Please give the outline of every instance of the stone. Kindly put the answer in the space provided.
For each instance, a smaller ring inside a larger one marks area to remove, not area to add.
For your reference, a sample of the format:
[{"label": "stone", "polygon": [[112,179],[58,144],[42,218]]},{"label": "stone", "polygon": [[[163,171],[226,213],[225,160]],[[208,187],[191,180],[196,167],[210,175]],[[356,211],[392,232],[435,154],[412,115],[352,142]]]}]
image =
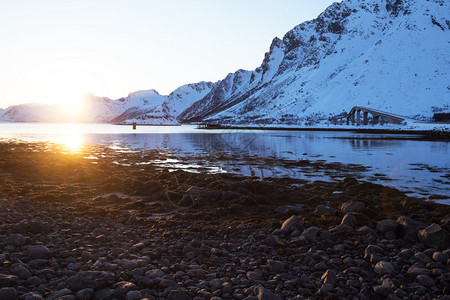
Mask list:
[{"label": "stone", "polygon": [[337,214],[337,210],[331,207],[324,205],[320,205],[316,207],[315,214],[322,216],[322,215],[329,216],[334,216]]},{"label": "stone", "polygon": [[68,270],[75,271],[79,271],[77,270],[81,269],[82,265],[79,263],[70,263],[67,267]]},{"label": "stone", "polygon": [[103,288],[95,291],[94,294],[93,300],[102,300],[117,299],[117,297],[114,297],[114,292],[112,289],[108,288]]},{"label": "stone", "polygon": [[347,212],[360,212],[364,210],[365,208],[365,204],[361,202],[349,202],[342,204],[341,209],[342,211]]},{"label": "stone", "polygon": [[284,205],[279,207],[278,207],[274,210],[277,212],[282,213],[287,215],[291,215],[293,214],[298,215],[302,213],[304,209],[305,208],[301,205]]},{"label": "stone", "polygon": [[426,275],[418,275],[416,278],[419,283],[425,286],[426,286],[430,287],[435,285],[435,283],[433,279],[430,276]]},{"label": "stone", "polygon": [[59,290],[53,293],[45,299],[48,300],[54,300],[59,299],[64,296],[73,294],[71,293],[73,292],[69,289],[61,289],[63,290]]},{"label": "stone", "polygon": [[138,289],[136,285],[134,283],[125,281],[120,281],[122,282],[115,283],[112,287],[118,294],[122,296],[126,295],[129,291],[133,291]]},{"label": "stone", "polygon": [[379,261],[375,266],[374,268],[374,272],[379,275],[381,275],[392,274],[395,270],[393,265],[389,262],[384,261]]},{"label": "stone", "polygon": [[0,289],[0,300],[13,300],[17,299],[18,292],[14,288],[10,287],[4,287]]},{"label": "stone", "polygon": [[294,215],[284,221],[280,229],[289,230],[292,228],[296,228],[300,231],[304,230],[303,224],[302,224],[297,216]]},{"label": "stone", "polygon": [[437,262],[446,262],[448,260],[449,256],[447,253],[439,252],[434,252],[432,256],[432,259]]},{"label": "stone", "polygon": [[419,230],[426,228],[425,224],[419,221],[410,218],[405,216],[400,216],[396,221],[397,225],[398,223],[400,227],[400,236],[409,241],[415,242],[418,239],[417,236]]},{"label": "stone", "polygon": [[179,206],[187,207],[193,205],[194,201],[191,195],[187,194],[184,194],[182,198],[178,203]]},{"label": "stone", "polygon": [[377,231],[383,234],[387,233],[387,232],[391,231],[395,232],[399,226],[395,221],[386,219],[384,220],[378,221],[376,227]]},{"label": "stone", "polygon": [[40,295],[36,293],[32,292],[28,293],[27,293],[24,298],[26,300],[44,300],[44,298]]},{"label": "stone", "polygon": [[418,230],[418,237],[421,242],[427,246],[431,248],[438,247],[447,248],[448,244],[448,233],[437,224],[433,223],[433,224],[422,230]]},{"label": "stone", "polygon": [[192,297],[187,293],[183,291],[176,290],[171,290],[167,296],[167,299],[170,300],[192,300]]},{"label": "stone", "polygon": [[40,278],[36,276],[31,276],[33,277],[28,278],[25,283],[27,287],[28,286],[38,286],[43,283],[42,282]]},{"label": "stone", "polygon": [[48,248],[42,245],[38,245],[36,246],[32,246],[28,248],[28,257],[30,260],[39,259],[46,259],[50,257],[51,255],[51,254]]},{"label": "stone", "polygon": [[431,275],[431,271],[422,265],[418,263],[417,263],[413,265],[407,270],[407,275],[413,276],[422,275]]},{"label": "stone", "polygon": [[306,239],[311,241],[315,241],[317,238],[318,233],[320,232],[320,228],[313,226],[311,226],[303,231],[302,236]]},{"label": "stone", "polygon": [[126,294],[126,300],[140,300],[142,297],[142,295],[140,291],[131,291]]},{"label": "stone", "polygon": [[152,269],[154,270],[150,270],[145,273],[145,275],[149,277],[154,278],[160,277],[164,275],[164,272],[162,270],[158,269]]},{"label": "stone", "polygon": [[328,295],[331,290],[333,290],[334,287],[330,284],[326,283],[321,286],[321,288],[317,291],[319,292],[317,292],[319,296],[324,296]]},{"label": "stone", "polygon": [[109,281],[111,280],[111,274],[106,272],[100,271],[81,271],[67,280],[67,284],[71,287],[70,288],[76,291],[87,288],[91,288],[95,290],[101,289],[109,285]]},{"label": "stone", "polygon": [[20,279],[16,276],[12,275],[0,274],[0,288],[7,287],[11,287],[17,285],[18,279]]},{"label": "stone", "polygon": [[268,261],[267,259],[267,265],[270,271],[278,273],[279,272],[283,272],[285,268],[285,264],[284,263],[280,261],[274,260],[269,259]]},{"label": "stone", "polygon": [[90,288],[86,288],[81,290],[76,293],[76,299],[79,300],[89,300],[93,297],[94,293],[94,289]]},{"label": "stone", "polygon": [[368,225],[370,221],[368,217],[365,215],[361,213],[357,212],[350,212],[345,215],[344,216],[341,223],[343,225],[348,225],[353,227],[358,226]]},{"label": "stone", "polygon": [[321,276],[322,283],[327,284],[329,284],[334,287],[336,283],[336,275],[335,271],[329,269]]},{"label": "stone", "polygon": [[23,235],[19,234],[11,234],[5,239],[5,243],[8,245],[12,245],[18,247],[25,245],[26,241],[26,239]]},{"label": "stone", "polygon": [[29,270],[27,269],[22,265],[19,265],[13,269],[12,272],[12,273],[20,278],[25,280],[31,277],[31,274]]},{"label": "stone", "polygon": [[51,226],[46,222],[36,221],[32,221],[28,223],[29,231],[36,234],[46,234],[51,232]]},{"label": "stone", "polygon": [[254,282],[255,281],[260,280],[262,279],[260,274],[259,274],[256,272],[250,271],[246,273],[246,276],[250,282]]},{"label": "stone", "polygon": [[138,266],[138,262],[134,260],[125,259],[121,259],[119,263],[119,265],[123,268],[131,270],[136,269]]},{"label": "stone", "polygon": [[384,297],[388,297],[389,295],[393,294],[394,291],[392,287],[384,285],[377,285],[373,287],[374,292],[379,295]]},{"label": "stone", "polygon": [[259,300],[281,300],[281,297],[275,294],[271,291],[270,290],[260,286],[255,288],[255,293],[258,299]]}]

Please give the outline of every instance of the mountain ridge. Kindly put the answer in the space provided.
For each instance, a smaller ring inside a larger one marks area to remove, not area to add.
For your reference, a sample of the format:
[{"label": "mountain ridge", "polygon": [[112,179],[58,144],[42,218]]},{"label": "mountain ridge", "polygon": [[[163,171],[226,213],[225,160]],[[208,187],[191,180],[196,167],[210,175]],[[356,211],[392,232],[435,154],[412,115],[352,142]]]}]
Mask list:
[{"label": "mountain ridge", "polygon": [[[202,121],[225,124],[307,124],[326,121],[332,117],[349,110],[354,106],[366,106],[421,119],[429,119],[434,112],[449,112],[449,85],[450,21],[447,17],[450,6],[449,1],[437,0],[369,0],[345,0],[332,4],[316,18],[299,24],[285,34],[282,39],[274,38],[259,67],[254,70],[239,70],[228,74],[225,78],[214,83],[202,82],[181,86],[167,96],[160,95],[154,90],[137,91],[117,100],[101,97],[94,98],[90,113],[83,119],[104,122],[125,123],[134,122],[148,124],[178,124],[182,122],[197,122]],[[0,111],[0,118],[6,115],[11,119],[14,115],[6,110]]]}]

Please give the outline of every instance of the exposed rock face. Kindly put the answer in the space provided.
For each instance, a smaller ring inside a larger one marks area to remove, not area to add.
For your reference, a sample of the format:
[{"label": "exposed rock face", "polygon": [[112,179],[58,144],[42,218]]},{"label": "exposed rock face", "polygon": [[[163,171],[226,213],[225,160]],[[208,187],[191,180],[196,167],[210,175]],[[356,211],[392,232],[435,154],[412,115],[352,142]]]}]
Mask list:
[{"label": "exposed rock face", "polygon": [[[372,107],[414,117],[432,116],[434,110],[449,111],[449,107],[446,99],[448,71],[443,66],[448,65],[446,53],[450,50],[447,42],[450,28],[448,19],[449,3],[442,1],[412,1],[375,0],[367,1],[345,0],[340,3],[334,3],[315,19],[300,24],[287,33],[282,40],[275,38],[260,67],[253,71],[238,70],[216,84],[208,94],[179,116],[185,120],[197,120],[208,119],[212,122],[238,124],[308,123],[347,111],[356,105]],[[423,80],[433,80],[433,88]],[[433,99],[433,105],[422,100]]]}]

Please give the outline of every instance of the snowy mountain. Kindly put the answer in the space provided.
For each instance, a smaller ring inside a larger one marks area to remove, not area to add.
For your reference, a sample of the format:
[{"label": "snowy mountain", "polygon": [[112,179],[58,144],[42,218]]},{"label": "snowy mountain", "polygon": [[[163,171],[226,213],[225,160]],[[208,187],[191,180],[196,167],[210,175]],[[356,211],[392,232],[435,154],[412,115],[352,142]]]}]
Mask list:
[{"label": "snowy mountain", "polygon": [[450,2],[441,0],[365,0],[344,0],[329,7],[316,19],[302,23],[287,33],[282,40],[275,38],[261,66],[253,71],[238,70],[216,84],[209,94],[182,113],[180,118],[189,121],[207,120],[232,124],[267,124],[280,123],[301,124],[307,121],[322,119],[350,110],[354,106],[365,106],[412,117],[429,118],[434,112],[449,111],[449,84],[450,22],[449,18]]},{"label": "snowy mountain", "polygon": [[6,109],[0,110],[0,120],[3,121],[28,122],[57,122],[63,120],[65,116],[60,113],[64,109],[59,105],[50,105],[35,103],[31,103],[27,104],[24,104],[12,106]]},{"label": "snowy mountain", "polygon": [[[203,82],[181,86],[167,96],[160,95],[154,90],[138,91],[116,100],[88,95],[84,101],[83,110],[71,121],[155,124],[178,124],[182,122],[208,121],[224,124],[309,124],[347,112],[354,106],[363,106],[415,118],[426,119],[438,112],[450,112],[450,58],[450,21],[449,16],[450,2],[443,0],[345,0],[330,6],[314,20],[302,23],[286,33],[283,39],[275,38],[264,58],[261,66],[252,71],[240,70],[215,83]],[[22,120],[35,121],[68,120],[65,116],[57,118],[53,107],[42,107],[30,105],[19,105],[0,111],[0,119],[17,121]]]},{"label": "snowy mountain", "polygon": [[158,125],[162,124],[167,125],[180,124],[176,118],[180,112],[184,110],[194,102],[204,97],[210,90],[213,84],[210,82],[202,82],[183,86],[177,89],[168,96],[161,95],[155,90],[142,90],[131,93],[126,97],[115,100],[105,97],[99,97],[89,94],[83,98],[80,111],[72,114],[61,105],[29,104],[12,106],[0,111],[0,120],[7,121],[32,122],[78,122],[129,123],[136,122],[140,124],[154,124]]}]

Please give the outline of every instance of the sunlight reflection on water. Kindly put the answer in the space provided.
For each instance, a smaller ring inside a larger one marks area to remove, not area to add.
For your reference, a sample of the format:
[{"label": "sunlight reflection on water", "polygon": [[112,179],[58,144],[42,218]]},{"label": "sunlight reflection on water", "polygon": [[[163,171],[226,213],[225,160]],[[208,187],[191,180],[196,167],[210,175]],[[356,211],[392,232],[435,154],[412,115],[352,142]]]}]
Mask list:
[{"label": "sunlight reflection on water", "polygon": [[[200,167],[211,172],[220,172],[224,171],[263,177],[277,177],[288,176],[303,179],[339,179],[339,169],[327,174],[317,172],[305,173],[301,168],[279,165],[267,165],[264,159],[279,159],[292,161],[307,160],[319,162],[351,164],[367,166],[370,170],[361,171],[362,177],[380,184],[396,187],[417,196],[426,197],[435,194],[450,197],[449,185],[450,173],[450,162],[448,152],[448,141],[425,141],[415,140],[413,135],[367,134],[350,132],[282,131],[254,130],[199,130],[192,126],[138,126],[137,130],[132,130],[131,126],[119,126],[104,124],[46,124],[13,123],[6,125],[0,123],[0,133],[3,138],[18,139],[29,141],[45,141],[62,144],[72,151],[80,151],[84,145],[95,144],[105,145],[119,152],[136,152],[142,149],[157,149],[171,152],[173,159],[182,158],[183,160],[152,162],[171,169],[179,168],[194,171]],[[250,157],[258,160],[248,164],[242,157]],[[450,199],[438,201],[450,204]]]}]

